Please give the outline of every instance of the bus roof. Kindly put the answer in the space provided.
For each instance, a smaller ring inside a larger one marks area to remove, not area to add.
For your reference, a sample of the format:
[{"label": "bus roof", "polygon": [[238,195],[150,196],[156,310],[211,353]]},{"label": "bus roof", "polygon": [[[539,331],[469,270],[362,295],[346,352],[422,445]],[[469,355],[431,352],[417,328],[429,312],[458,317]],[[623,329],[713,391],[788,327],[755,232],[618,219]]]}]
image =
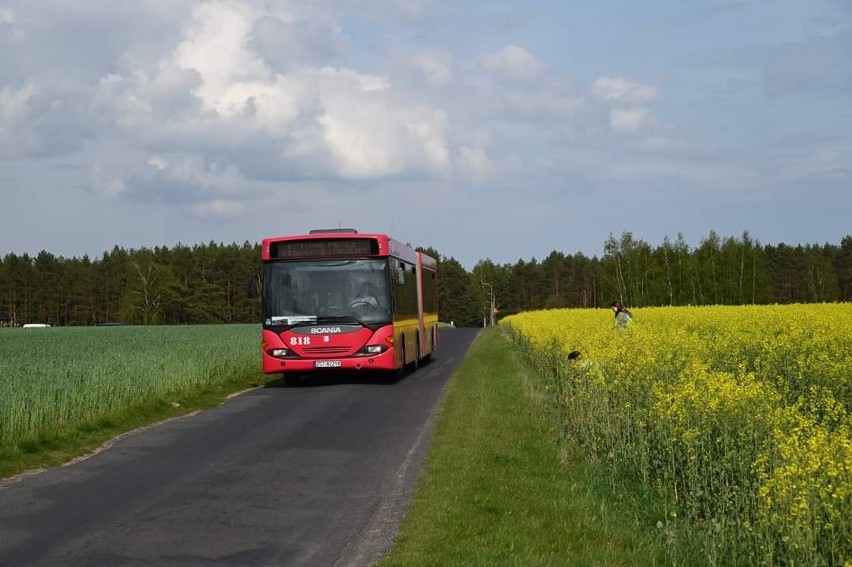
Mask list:
[{"label": "bus roof", "polygon": [[437,269],[437,260],[434,258],[422,252],[418,252],[419,257],[420,257],[423,268],[433,270],[433,271]]},{"label": "bus roof", "polygon": [[[392,238],[386,234],[374,233],[359,233],[353,229],[322,229],[309,232],[311,233],[264,238],[262,242],[262,257],[263,261],[279,259],[294,259],[348,257],[384,257],[391,256],[416,264],[420,255],[423,266],[430,266],[434,268],[435,260],[427,255],[419,253],[410,246]],[[370,249],[351,246],[345,243],[359,240],[374,243],[375,247]],[[297,248],[288,246],[274,249],[273,245],[281,243],[297,243],[304,242],[306,246]],[[277,249],[285,252],[275,253]]]}]

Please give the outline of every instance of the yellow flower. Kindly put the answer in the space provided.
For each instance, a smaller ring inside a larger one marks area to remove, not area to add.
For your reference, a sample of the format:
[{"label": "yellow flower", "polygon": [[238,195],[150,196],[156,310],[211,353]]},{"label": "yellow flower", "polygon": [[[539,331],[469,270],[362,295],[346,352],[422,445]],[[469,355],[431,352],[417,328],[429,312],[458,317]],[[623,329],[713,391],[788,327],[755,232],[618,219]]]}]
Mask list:
[{"label": "yellow flower", "polygon": [[[852,557],[852,304],[823,305],[672,307],[635,309],[630,333],[612,333],[609,309],[565,309],[523,313],[505,318],[501,324],[512,331],[516,344],[540,370],[573,380],[560,397],[568,424],[579,443],[597,457],[609,456],[613,463],[633,470],[675,500],[686,518],[706,518],[709,511],[724,519],[725,530],[747,525],[755,546],[778,541],[790,563],[808,564],[814,557]],[[565,358],[573,349],[582,352],[582,364],[572,364]]]}]

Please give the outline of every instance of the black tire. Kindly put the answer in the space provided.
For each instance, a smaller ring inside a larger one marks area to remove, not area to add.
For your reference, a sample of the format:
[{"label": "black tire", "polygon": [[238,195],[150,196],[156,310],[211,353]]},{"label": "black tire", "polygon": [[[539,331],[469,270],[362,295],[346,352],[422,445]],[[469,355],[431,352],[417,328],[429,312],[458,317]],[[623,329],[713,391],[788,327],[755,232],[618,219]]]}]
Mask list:
[{"label": "black tire", "polygon": [[430,333],[430,337],[431,345],[430,352],[423,357],[423,363],[426,364],[431,363],[434,358],[434,354],[436,349],[436,341],[435,339],[436,335],[436,331],[434,327]]},{"label": "black tire", "polygon": [[413,361],[411,365],[412,372],[416,371],[419,368],[421,355],[420,350],[420,343],[419,332],[416,336],[415,351],[415,356]]},{"label": "black tire", "polygon": [[403,378],[406,372],[406,359],[405,361],[406,354],[404,337],[401,337],[401,363],[400,367],[393,371],[392,373],[396,380],[399,380]]}]

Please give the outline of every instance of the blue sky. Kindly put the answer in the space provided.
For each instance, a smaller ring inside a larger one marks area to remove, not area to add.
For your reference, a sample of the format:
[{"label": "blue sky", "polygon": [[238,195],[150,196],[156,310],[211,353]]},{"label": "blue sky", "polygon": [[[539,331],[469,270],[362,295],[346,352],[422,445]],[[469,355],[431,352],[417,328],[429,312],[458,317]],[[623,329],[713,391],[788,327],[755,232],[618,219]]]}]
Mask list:
[{"label": "blue sky", "polygon": [[336,225],[392,234],[415,245],[432,246],[469,268],[485,257],[499,263],[545,257],[551,250],[600,256],[606,238],[627,231],[655,246],[682,233],[692,247],[711,232],[736,237],[747,231],[761,243],[839,243],[852,229],[852,4],[838,0],[601,1],[592,3],[422,0],[214,1],[146,0],[130,3],[83,0],[48,3],[7,0],[0,8],[0,254],[47,251],[65,256],[98,255],[111,248],[242,241]]}]

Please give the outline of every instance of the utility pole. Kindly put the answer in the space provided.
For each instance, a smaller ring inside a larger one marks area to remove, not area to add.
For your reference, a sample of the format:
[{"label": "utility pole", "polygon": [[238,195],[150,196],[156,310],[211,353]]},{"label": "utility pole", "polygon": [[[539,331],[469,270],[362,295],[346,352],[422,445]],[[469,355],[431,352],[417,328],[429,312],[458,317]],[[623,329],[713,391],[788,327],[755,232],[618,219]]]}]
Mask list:
[{"label": "utility pole", "polygon": [[[485,282],[481,280],[482,286],[489,286],[489,299],[490,297],[489,305],[489,309],[490,325],[494,326],[495,322],[494,318],[495,302],[495,296],[493,290],[493,284]],[[485,317],[483,323],[486,324]]]}]

